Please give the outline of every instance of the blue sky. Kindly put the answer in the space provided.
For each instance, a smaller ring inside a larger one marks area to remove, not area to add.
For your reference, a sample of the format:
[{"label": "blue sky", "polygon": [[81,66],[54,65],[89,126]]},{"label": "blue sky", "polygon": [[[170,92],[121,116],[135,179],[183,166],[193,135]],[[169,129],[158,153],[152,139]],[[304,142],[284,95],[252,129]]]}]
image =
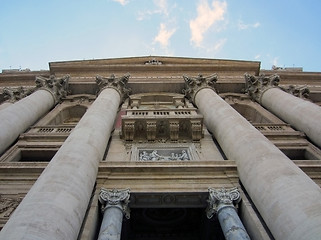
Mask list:
[{"label": "blue sky", "polygon": [[194,0],[77,0],[64,1],[60,0],[2,0],[0,7],[0,70],[14,68],[30,68],[31,70],[48,69],[48,62],[71,60],[94,59],[153,55],[246,60],[260,60],[262,69],[271,69],[272,65],[283,67],[302,67],[306,71],[321,71],[321,19],[320,15],[321,7],[321,0],[264,0]]}]

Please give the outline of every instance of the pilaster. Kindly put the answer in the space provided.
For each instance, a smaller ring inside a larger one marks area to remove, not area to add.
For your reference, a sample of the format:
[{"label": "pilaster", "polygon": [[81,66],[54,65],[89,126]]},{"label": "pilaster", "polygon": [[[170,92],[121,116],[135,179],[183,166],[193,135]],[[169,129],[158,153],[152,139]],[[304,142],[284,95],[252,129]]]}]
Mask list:
[{"label": "pilaster", "polygon": [[71,76],[67,75],[61,78],[57,78],[53,75],[52,75],[48,78],[47,78],[40,76],[36,77],[36,88],[40,89],[45,90],[51,93],[54,99],[56,105],[61,99],[61,98],[66,96],[68,92],[69,82],[70,77]]}]

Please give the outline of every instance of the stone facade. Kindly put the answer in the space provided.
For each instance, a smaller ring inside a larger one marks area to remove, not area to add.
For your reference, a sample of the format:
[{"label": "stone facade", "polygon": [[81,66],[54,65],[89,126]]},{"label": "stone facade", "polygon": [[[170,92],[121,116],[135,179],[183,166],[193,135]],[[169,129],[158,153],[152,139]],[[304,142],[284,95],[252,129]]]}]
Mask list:
[{"label": "stone facade", "polygon": [[109,239],[234,239],[320,239],[321,211],[321,148],[321,73],[273,70],[260,70],[260,62],[154,56],[112,59],[57,62],[49,63],[50,71],[8,72],[0,73],[0,151],[0,239],[78,239],[82,240]]}]

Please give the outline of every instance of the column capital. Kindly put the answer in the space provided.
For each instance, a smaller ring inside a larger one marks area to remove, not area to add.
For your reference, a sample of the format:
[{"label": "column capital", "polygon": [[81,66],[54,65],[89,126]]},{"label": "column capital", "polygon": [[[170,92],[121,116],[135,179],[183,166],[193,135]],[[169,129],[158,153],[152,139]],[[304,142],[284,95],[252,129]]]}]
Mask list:
[{"label": "column capital", "polygon": [[3,94],[5,101],[13,103],[20,100],[21,99],[32,93],[34,91],[31,89],[26,89],[23,87],[14,88],[10,87],[5,87],[3,90]]},{"label": "column capital", "polygon": [[216,189],[210,188],[208,189],[209,193],[208,206],[206,210],[206,212],[208,219],[212,218],[212,217],[225,207],[233,207],[241,200],[240,195],[240,193],[236,186],[235,188],[225,189],[226,188]]},{"label": "column capital", "polygon": [[102,211],[104,211],[109,208],[115,207],[120,209],[128,220],[130,217],[130,210],[128,206],[130,195],[130,189],[120,190],[114,189],[110,190],[102,188],[101,188],[99,196],[99,201],[101,202],[102,206]]},{"label": "column capital", "polygon": [[48,78],[47,78],[40,76],[36,77],[35,84],[36,82],[36,88],[48,91],[51,93],[55,101],[55,103],[58,103],[61,99],[61,98],[66,96],[68,92],[68,90],[69,84],[68,86],[70,76],[68,75],[65,76],[60,78],[56,78],[53,74]]},{"label": "column capital", "polygon": [[195,97],[198,92],[202,89],[207,88],[214,89],[212,90],[216,91],[215,86],[216,86],[216,82],[218,79],[217,75],[215,74],[205,77],[204,78],[202,74],[200,74],[196,77],[189,77],[185,75],[183,76],[185,83],[185,87],[183,90],[183,92],[187,98],[189,98],[194,104],[195,102]]},{"label": "column capital", "polygon": [[280,89],[288,93],[300,98],[305,99],[309,97],[310,90],[309,89],[306,85],[304,86],[298,86],[290,85],[287,87],[280,87]]},{"label": "column capital", "polygon": [[251,75],[247,73],[243,76],[245,76],[245,82],[246,91],[252,98],[254,100],[260,103],[261,103],[261,98],[263,93],[267,90],[271,88],[278,87],[280,79],[278,75],[265,76],[264,74],[257,76]]},{"label": "column capital", "polygon": [[98,86],[98,95],[103,89],[108,88],[112,88],[116,90],[120,95],[122,103],[129,95],[130,91],[130,89],[125,86],[127,85],[130,75],[129,73],[128,73],[123,76],[118,78],[117,79],[113,73],[110,77],[108,77],[96,76],[96,82]]}]

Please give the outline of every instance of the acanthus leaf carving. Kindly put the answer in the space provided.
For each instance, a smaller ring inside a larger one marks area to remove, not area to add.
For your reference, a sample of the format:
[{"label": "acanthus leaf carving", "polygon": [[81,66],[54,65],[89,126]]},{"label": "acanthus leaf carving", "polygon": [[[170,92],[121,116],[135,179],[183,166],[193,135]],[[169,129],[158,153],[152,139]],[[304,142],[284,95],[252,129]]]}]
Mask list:
[{"label": "acanthus leaf carving", "polygon": [[99,92],[100,93],[103,89],[108,88],[112,88],[114,89],[120,94],[122,103],[127,97],[128,97],[131,90],[128,88],[126,86],[128,82],[130,75],[129,73],[128,73],[123,76],[118,78],[113,74],[109,77],[96,76],[96,82],[98,86]]},{"label": "acanthus leaf carving", "polygon": [[4,197],[0,195],[0,214],[4,214],[3,217],[10,217],[10,216],[18,206],[22,200],[22,198],[21,197],[13,198],[8,197]]},{"label": "acanthus leaf carving", "polygon": [[130,197],[130,189],[123,189],[125,190],[112,189],[110,190],[102,188],[101,189],[99,196],[99,200],[102,205],[102,209],[103,213],[106,209],[113,207],[119,208],[123,213],[128,220],[130,217],[130,210],[128,206]]},{"label": "acanthus leaf carving", "polygon": [[67,96],[69,89],[69,82],[70,76],[68,75],[64,76],[60,78],[56,78],[53,74],[48,78],[47,78],[40,76],[36,77],[35,84],[36,82],[36,88],[46,90],[50,92],[54,98],[56,103],[60,101],[61,99],[62,98]]},{"label": "acanthus leaf carving", "polygon": [[246,91],[251,98],[256,101],[260,103],[261,103],[261,98],[263,93],[267,90],[271,88],[278,87],[280,80],[279,76],[277,75],[266,76],[263,74],[259,76],[254,76],[247,73],[243,76],[245,77],[245,81]]},{"label": "acanthus leaf carving", "polygon": [[189,77],[184,75],[183,77],[185,82],[185,89],[183,89],[183,92],[187,98],[188,98],[194,102],[195,102],[195,97],[198,92],[202,89],[206,88],[210,88],[216,91],[216,83],[218,79],[218,76],[215,74],[211,75],[207,77],[203,77],[203,76],[204,75],[200,74],[196,77]]},{"label": "acanthus leaf carving", "polygon": [[281,87],[279,88],[286,92],[300,98],[307,99],[309,96],[310,92],[309,88],[305,85],[306,86],[298,86],[290,85],[287,87]]},{"label": "acanthus leaf carving", "polygon": [[209,193],[208,206],[206,210],[207,216],[209,220],[211,218],[216,214],[224,207],[229,206],[233,206],[237,204],[238,204],[241,199],[240,197],[240,193],[236,186],[235,188],[225,189],[226,188],[216,189],[210,188],[208,189]]}]

